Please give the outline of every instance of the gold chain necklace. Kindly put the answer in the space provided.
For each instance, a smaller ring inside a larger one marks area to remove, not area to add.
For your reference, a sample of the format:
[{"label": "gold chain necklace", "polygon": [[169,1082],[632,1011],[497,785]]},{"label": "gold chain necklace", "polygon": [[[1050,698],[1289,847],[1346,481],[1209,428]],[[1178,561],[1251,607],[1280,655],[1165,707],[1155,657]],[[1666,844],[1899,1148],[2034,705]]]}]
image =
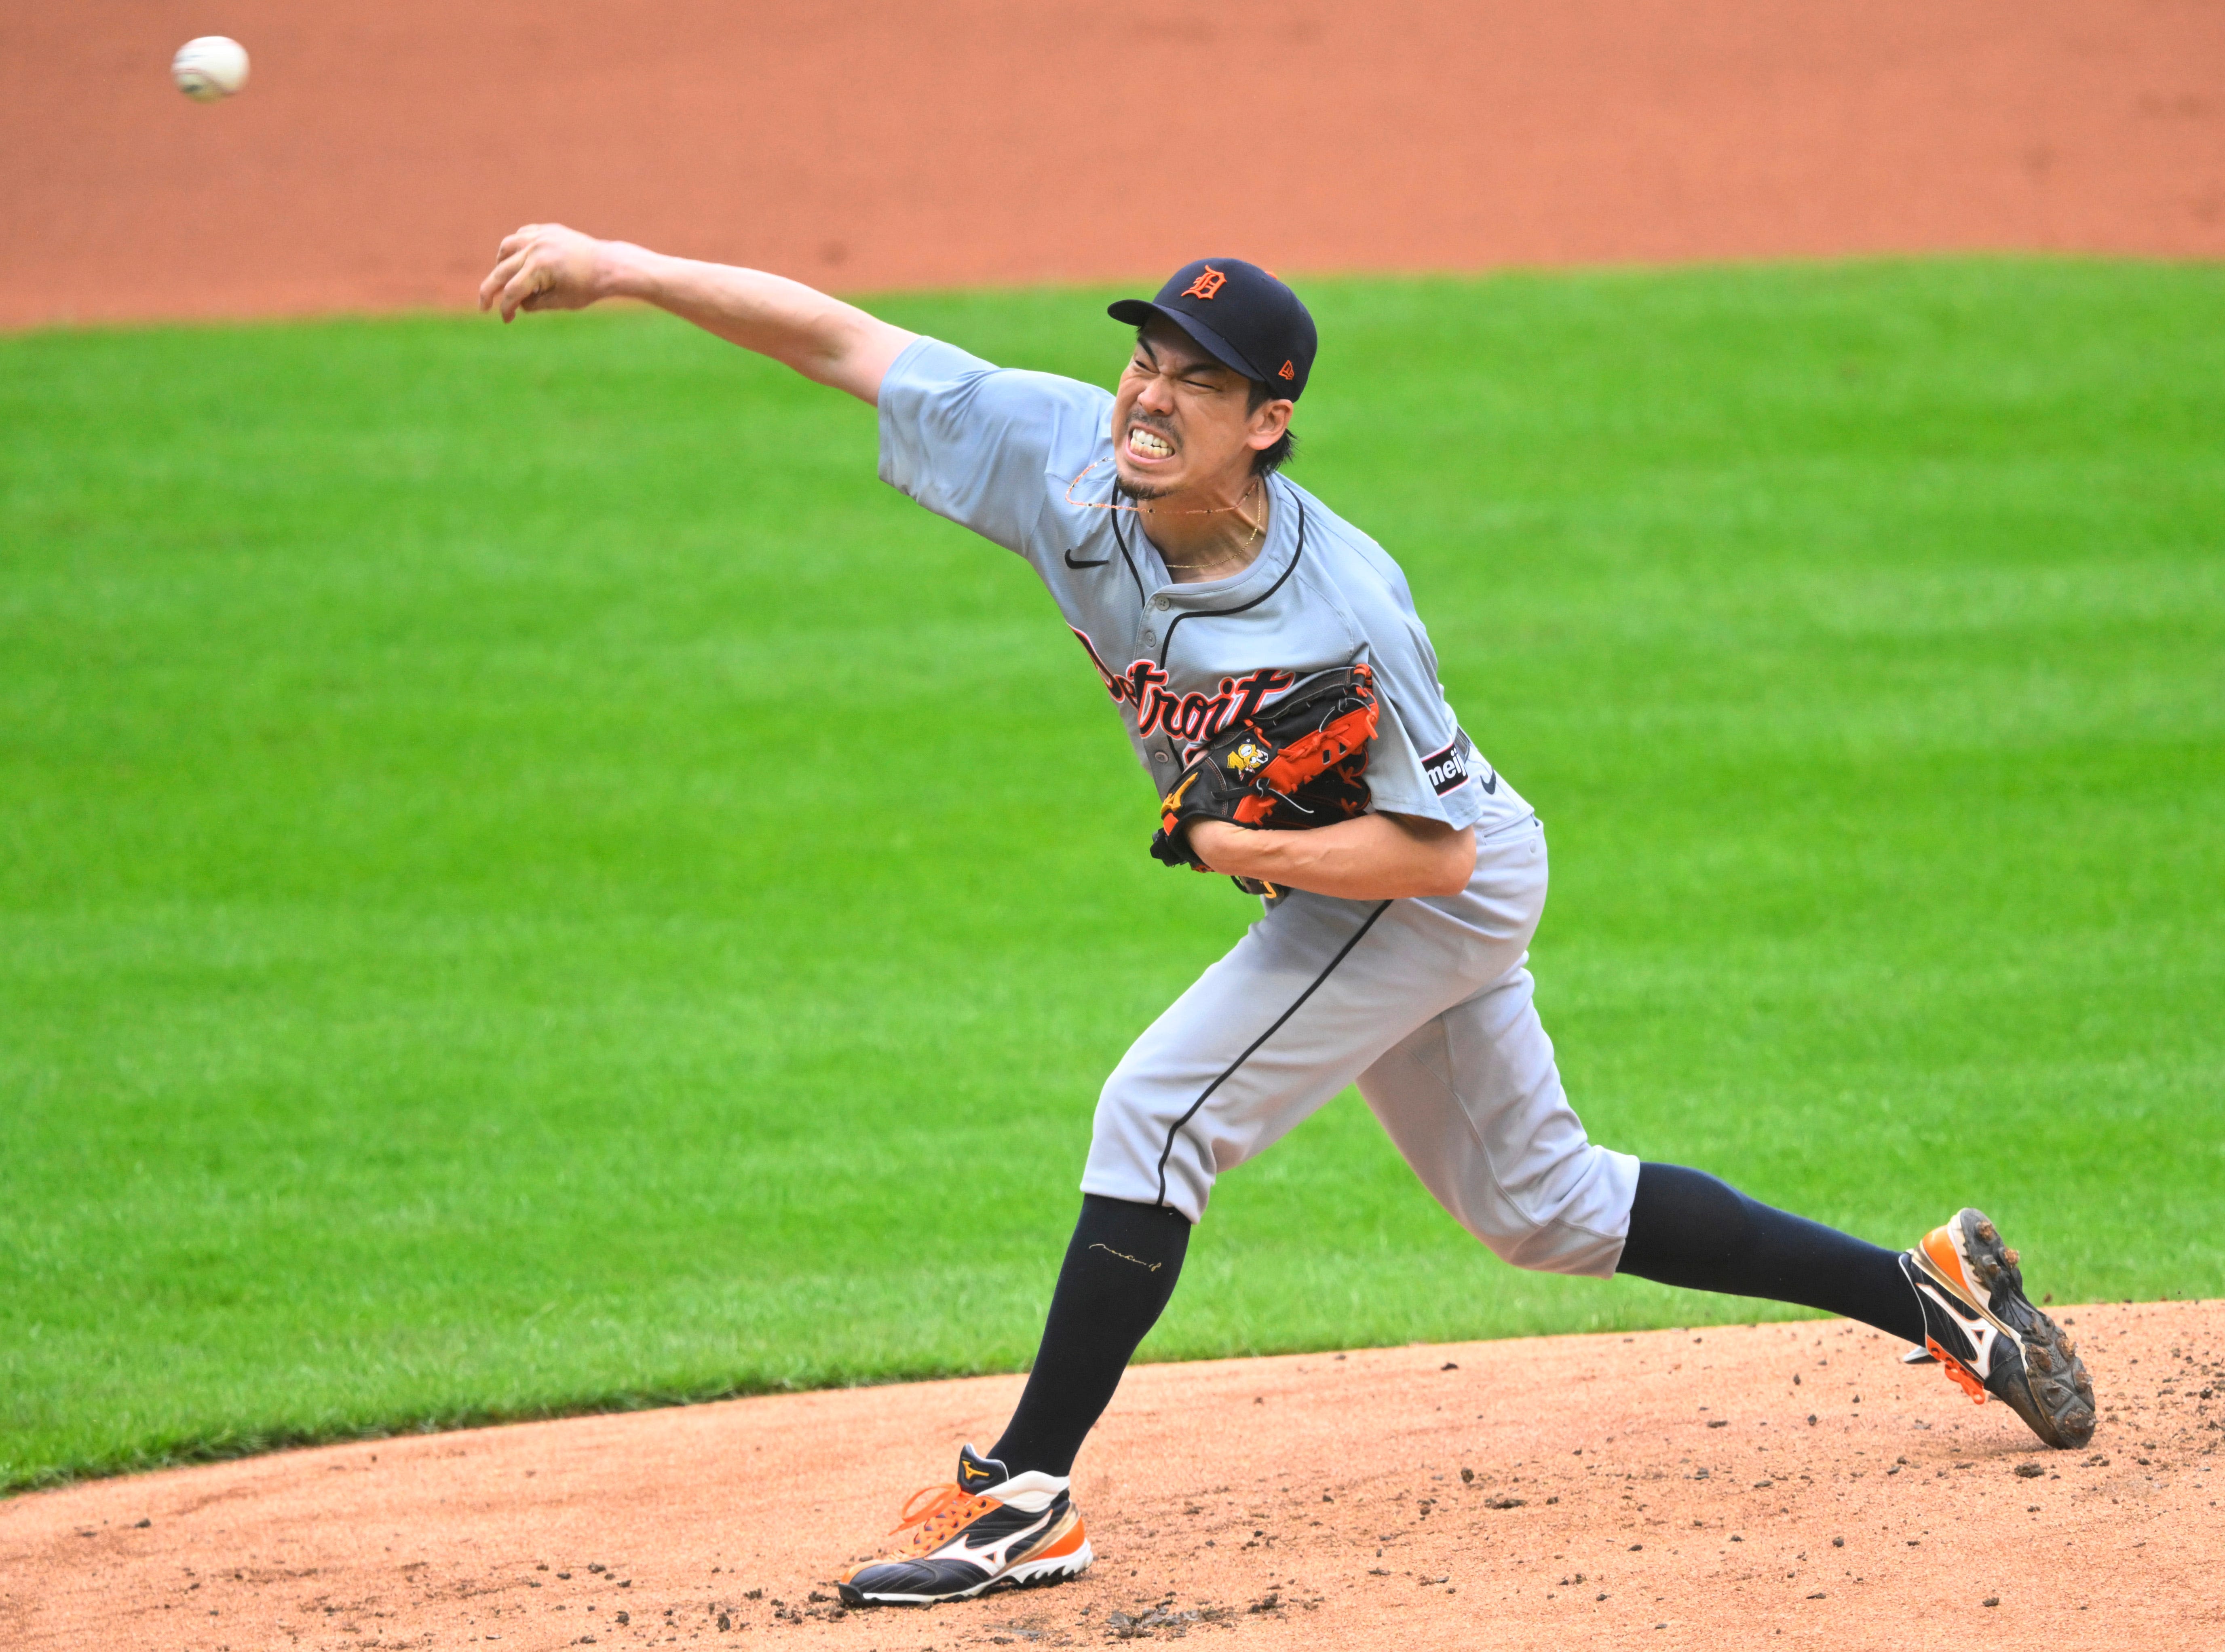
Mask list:
[{"label": "gold chain necklace", "polygon": [[[1137,514],[1151,514],[1145,506],[1126,503],[1115,500],[1102,502],[1080,500],[1073,497],[1074,491],[1096,468],[1114,461],[1110,457],[1093,461],[1070,481],[1066,491],[1066,503],[1077,508],[1126,511]],[[1235,503],[1227,507],[1214,507],[1166,513],[1172,515],[1216,515],[1240,510],[1244,503],[1260,485],[1261,478],[1255,476],[1245,492]],[[1258,530],[1255,527],[1254,538]]]},{"label": "gold chain necklace", "polygon": [[[1126,511],[1138,515],[1153,514],[1144,506],[1122,503],[1116,499],[1102,502],[1074,499],[1074,494],[1093,471],[1114,460],[1110,456],[1092,461],[1069,482],[1065,494],[1066,503],[1076,508]],[[1168,514],[1210,516],[1239,510],[1255,491],[1262,491],[1263,504],[1266,497],[1262,490],[1263,479],[1256,475],[1239,500],[1230,506],[1196,509]],[[1163,554],[1162,560],[1170,571],[1189,572],[1211,566],[1212,562],[1176,563],[1165,560]],[[1261,519],[1255,522],[1241,548],[1247,548],[1263,535],[1265,524],[1264,512]]]},{"label": "gold chain necklace", "polygon": [[[1263,508],[1266,500],[1259,478],[1255,478],[1242,497],[1233,506],[1176,514],[1220,514],[1227,511],[1239,511],[1255,491],[1260,492]],[[1260,517],[1251,523],[1251,530],[1239,548],[1227,554],[1232,557],[1249,549],[1254,542],[1261,538],[1266,524],[1264,508]],[[1202,561],[1178,563],[1167,559],[1162,551],[1162,562],[1170,571],[1190,572],[1214,566],[1222,558],[1209,558]]]}]

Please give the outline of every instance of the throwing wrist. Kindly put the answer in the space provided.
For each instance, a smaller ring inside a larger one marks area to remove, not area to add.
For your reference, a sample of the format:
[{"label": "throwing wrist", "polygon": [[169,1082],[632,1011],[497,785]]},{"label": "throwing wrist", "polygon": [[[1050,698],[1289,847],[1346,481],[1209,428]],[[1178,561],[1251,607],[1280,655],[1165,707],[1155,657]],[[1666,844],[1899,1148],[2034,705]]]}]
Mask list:
[{"label": "throwing wrist", "polygon": [[593,299],[622,297],[658,302],[661,285],[655,267],[660,256],[636,244],[619,241],[601,241],[596,244],[592,281]]}]

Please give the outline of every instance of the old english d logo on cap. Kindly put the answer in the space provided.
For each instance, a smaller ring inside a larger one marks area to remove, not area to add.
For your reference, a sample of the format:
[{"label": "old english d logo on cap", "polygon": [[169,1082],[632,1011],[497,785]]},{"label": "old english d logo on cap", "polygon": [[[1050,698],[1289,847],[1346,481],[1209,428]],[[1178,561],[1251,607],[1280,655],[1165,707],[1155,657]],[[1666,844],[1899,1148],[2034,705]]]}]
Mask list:
[{"label": "old english d logo on cap", "polygon": [[1151,300],[1124,299],[1106,307],[1109,317],[1139,329],[1157,318],[1173,324],[1215,360],[1258,384],[1275,383],[1278,394],[1296,402],[1305,390],[1318,346],[1315,325],[1304,305],[1286,284],[1258,265],[1230,255],[1194,259],[1171,275]]}]

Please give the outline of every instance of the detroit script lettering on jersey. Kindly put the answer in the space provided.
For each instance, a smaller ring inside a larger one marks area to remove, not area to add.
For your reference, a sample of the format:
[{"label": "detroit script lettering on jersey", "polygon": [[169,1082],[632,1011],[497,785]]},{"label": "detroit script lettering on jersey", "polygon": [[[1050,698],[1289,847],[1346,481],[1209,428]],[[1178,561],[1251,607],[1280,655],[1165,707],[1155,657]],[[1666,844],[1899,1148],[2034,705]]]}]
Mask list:
[{"label": "detroit script lettering on jersey", "polygon": [[1227,579],[1176,580],[1119,482],[1109,391],[1048,374],[997,368],[947,344],[924,338],[907,347],[883,379],[878,400],[883,478],[926,507],[1025,558],[1097,672],[1145,775],[1161,795],[1205,747],[1265,717],[1314,674],[1365,663],[1373,674],[1379,719],[1367,751],[1365,792],[1375,810],[1488,832],[1526,818],[1528,806],[1465,744],[1404,579],[1382,548],[1277,471],[1264,480],[1269,515],[1249,565]]},{"label": "detroit script lettering on jersey", "polygon": [[1119,673],[1106,665],[1085,632],[1068,626],[1091,659],[1115,705],[1133,706],[1138,737],[1145,737],[1160,730],[1191,746],[1201,745],[1230,725],[1255,715],[1268,698],[1291,687],[1296,679],[1293,672],[1263,667],[1239,677],[1221,676],[1214,694],[1192,692],[1177,695],[1167,690],[1168,673],[1151,661],[1138,659]]}]

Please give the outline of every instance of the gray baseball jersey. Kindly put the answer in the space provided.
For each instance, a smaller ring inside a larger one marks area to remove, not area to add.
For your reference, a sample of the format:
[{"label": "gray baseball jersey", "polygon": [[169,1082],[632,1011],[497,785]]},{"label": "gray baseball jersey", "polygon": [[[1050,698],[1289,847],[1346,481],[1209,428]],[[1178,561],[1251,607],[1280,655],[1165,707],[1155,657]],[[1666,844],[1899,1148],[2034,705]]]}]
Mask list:
[{"label": "gray baseball jersey", "polygon": [[1531,812],[1462,733],[1436,676],[1436,660],[1400,569],[1379,547],[1285,478],[1274,477],[1266,542],[1249,568],[1221,581],[1176,584],[1132,511],[1103,508],[1112,497],[1112,395],[1101,389],[1042,373],[998,369],[941,341],[920,339],[897,359],[880,389],[881,477],[922,505],[1025,557],[1047,586],[1122,714],[1139,759],[1162,794],[1206,740],[1314,671],[1364,662],[1372,667],[1382,710],[1366,775],[1375,809],[1487,831]]},{"label": "gray baseball jersey", "polygon": [[947,344],[922,338],[898,356],[878,392],[882,478],[929,509],[1025,557],[1047,585],[1121,712],[1142,764],[1163,793],[1205,740],[1315,671],[1365,661],[1374,670],[1381,714],[1366,775],[1375,809],[1477,829],[1476,871],[1459,896],[1372,902],[1289,893],[1139,1038],[1103,1086],[1082,1191],[1201,1216],[1217,1175],[1257,1154],[1353,1082],[1429,1189],[1471,1232],[1518,1266],[1574,1273],[1611,1274],[1626,1231],[1638,1161],[1591,1143],[1567,1100],[1534,1002],[1525,951],[1545,900],[1546,861],[1543,827],[1459,728],[1403,574],[1381,548],[1285,478],[1272,478],[1270,529],[1253,564],[1229,579],[1177,585],[1131,512],[1112,510],[1111,395],[1055,376],[997,369]]}]

